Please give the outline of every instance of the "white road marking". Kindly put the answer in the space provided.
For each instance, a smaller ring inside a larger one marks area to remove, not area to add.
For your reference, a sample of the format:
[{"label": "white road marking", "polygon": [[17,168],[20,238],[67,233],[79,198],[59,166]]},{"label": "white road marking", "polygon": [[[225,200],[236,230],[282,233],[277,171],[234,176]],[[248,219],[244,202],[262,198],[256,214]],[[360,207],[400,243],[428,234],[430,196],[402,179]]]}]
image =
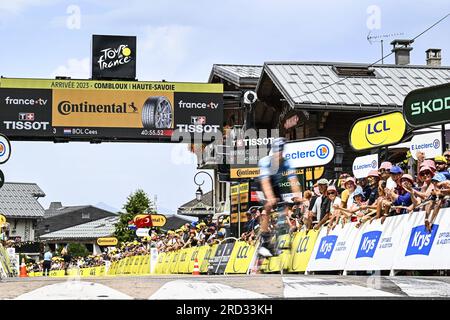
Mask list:
[{"label": "white road marking", "polygon": [[165,283],[161,288],[148,298],[151,299],[159,300],[174,299],[257,299],[268,298],[267,296],[248,290],[232,287],[218,283],[211,283],[196,281],[177,280]]},{"label": "white road marking", "polygon": [[67,281],[45,286],[40,288],[18,296],[15,300],[95,300],[124,299],[132,299],[134,298],[115,290],[101,284],[89,282],[73,281]]},{"label": "white road marking", "polygon": [[394,277],[390,277],[389,280],[394,283],[405,293],[409,296],[416,297],[450,297],[450,285],[449,283],[433,280],[410,278],[411,277],[400,278]]},{"label": "white road marking", "polygon": [[333,280],[306,277],[304,278],[295,278],[283,277],[284,291],[284,297],[287,298],[314,297],[392,297],[396,295],[389,292],[341,282]]}]

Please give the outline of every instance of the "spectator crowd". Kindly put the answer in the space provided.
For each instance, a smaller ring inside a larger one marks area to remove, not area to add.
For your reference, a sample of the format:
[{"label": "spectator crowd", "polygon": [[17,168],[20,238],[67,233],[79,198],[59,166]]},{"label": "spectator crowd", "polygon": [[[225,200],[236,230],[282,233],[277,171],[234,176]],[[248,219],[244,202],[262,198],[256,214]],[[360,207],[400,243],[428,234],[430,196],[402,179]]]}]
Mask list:
[{"label": "spectator crowd", "polygon": [[[430,232],[441,208],[450,206],[450,149],[443,154],[432,159],[427,159],[419,151],[416,170],[417,174],[413,176],[409,174],[400,166],[387,161],[382,162],[378,170],[372,170],[364,177],[357,179],[344,172],[334,184],[323,178],[317,181],[311,190],[305,190],[300,198],[293,198],[294,202],[288,205],[286,217],[286,230],[290,233],[302,230],[318,230],[322,227],[326,227],[328,232],[338,226],[354,221],[356,229],[379,218],[382,224],[387,217],[405,214],[413,214],[421,209],[425,211],[424,227]],[[229,217],[221,217],[214,222],[211,215],[197,222],[187,223],[175,230],[159,233],[153,230],[150,236],[131,242],[127,242],[116,248],[111,247],[101,254],[84,257],[63,257],[52,257],[51,270],[60,270],[76,267],[92,267],[104,265],[106,261],[117,261],[126,257],[150,254],[150,248],[155,248],[160,252],[167,252],[196,246],[217,244],[229,237],[230,231]],[[239,239],[255,245],[259,232],[259,216],[264,213],[262,206],[250,208],[247,214],[247,221]],[[28,271],[43,271],[43,261],[28,265]],[[273,229],[279,220],[276,212],[271,212]]]}]

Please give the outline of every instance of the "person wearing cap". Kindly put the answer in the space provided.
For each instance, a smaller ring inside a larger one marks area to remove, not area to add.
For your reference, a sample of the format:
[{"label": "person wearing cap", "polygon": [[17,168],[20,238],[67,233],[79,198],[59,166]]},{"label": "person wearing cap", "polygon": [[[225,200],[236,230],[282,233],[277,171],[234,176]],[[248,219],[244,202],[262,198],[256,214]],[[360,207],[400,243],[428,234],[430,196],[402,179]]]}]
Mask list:
[{"label": "person wearing cap", "polygon": [[[439,211],[444,203],[444,198],[445,194],[449,194],[450,188],[446,190],[447,192],[443,191],[442,189],[450,187],[445,176],[441,173],[435,173],[431,181],[433,188],[430,198],[426,199],[430,202],[425,206],[425,218],[424,223],[426,228],[428,232],[431,232],[435,220]],[[429,218],[431,211],[434,211],[430,220]]]},{"label": "person wearing cap", "polygon": [[450,180],[450,173],[447,166],[448,162],[446,158],[443,156],[436,156],[434,159],[434,160],[436,167],[436,172],[443,174],[446,178],[448,180]]},{"label": "person wearing cap", "polygon": [[426,165],[423,165],[420,169],[418,177],[418,180],[422,183],[420,187],[420,190],[413,190],[413,195],[419,197],[422,201],[426,199],[431,196],[434,186],[431,181],[434,175],[434,171],[433,168]]},{"label": "person wearing cap", "polygon": [[345,190],[341,193],[341,207],[349,209],[352,206],[353,202],[353,194],[356,188],[356,182],[355,178],[351,177],[348,177],[346,181],[344,183]]},{"label": "person wearing cap", "polygon": [[317,222],[313,229],[317,230],[328,220],[331,204],[331,202],[327,195],[327,191],[329,186],[329,180],[322,178],[317,182],[320,194],[320,195],[316,200],[314,205],[311,211],[313,217]]},{"label": "person wearing cap", "polygon": [[332,230],[339,222],[340,212],[341,199],[338,195],[338,194],[337,190],[335,186],[332,185],[328,187],[327,191],[327,195],[330,201],[330,212],[329,210],[330,216],[328,226],[328,231]]},{"label": "person wearing cap", "polygon": [[392,166],[390,170],[390,177],[387,179],[386,184],[386,188],[390,190],[395,190],[399,184],[401,178],[403,174],[403,170],[398,166]]},{"label": "person wearing cap", "polygon": [[379,170],[371,170],[368,174],[367,180],[368,178],[370,189],[371,187],[371,192],[367,199],[368,199],[368,205],[372,206],[376,201],[379,195],[378,188],[379,190],[379,185],[380,177],[378,171]]},{"label": "person wearing cap", "polygon": [[[271,240],[273,236],[269,229],[269,216],[271,212],[282,199],[282,192],[280,186],[288,180],[294,195],[300,194],[299,182],[294,170],[290,163],[290,157],[296,156],[288,154],[284,158],[283,154],[284,146],[286,142],[286,138],[277,138],[272,141],[271,152],[272,154],[259,160],[258,165],[260,169],[259,179],[263,193],[265,197],[266,201],[260,220],[261,240],[261,246],[258,251],[260,255],[268,257],[278,253],[273,242]],[[286,219],[287,208],[284,208],[284,214],[280,212],[279,216],[279,220]],[[287,172],[287,175],[283,174]]]},{"label": "person wearing cap", "polygon": [[351,222],[358,222],[355,227],[359,227],[363,223],[368,220],[373,213],[375,213],[375,210],[370,210],[370,209],[365,201],[364,194],[362,189],[359,185],[355,190],[353,194],[353,203],[350,208],[341,208],[341,212],[342,210],[346,216],[346,219],[350,219]]},{"label": "person wearing cap", "polygon": [[399,188],[396,189],[396,192],[391,191],[388,189],[389,196],[391,200],[391,205],[394,207],[396,214],[404,214],[408,212],[413,210],[414,206],[411,192],[408,190],[413,190],[414,186],[414,179],[408,174],[403,174],[399,181]]},{"label": "person wearing cap", "polygon": [[388,161],[384,161],[386,162],[382,162],[380,166],[378,171],[380,176],[381,180],[383,180],[387,181],[390,176],[390,170],[392,167],[392,163]]}]

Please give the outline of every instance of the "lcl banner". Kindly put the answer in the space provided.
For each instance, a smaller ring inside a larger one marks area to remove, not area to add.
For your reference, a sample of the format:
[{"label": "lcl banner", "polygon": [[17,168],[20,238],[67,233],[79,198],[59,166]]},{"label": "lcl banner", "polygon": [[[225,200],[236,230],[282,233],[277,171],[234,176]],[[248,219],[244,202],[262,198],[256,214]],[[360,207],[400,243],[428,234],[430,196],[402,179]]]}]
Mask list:
[{"label": "lcl banner", "polygon": [[450,83],[435,86],[414,90],[412,91],[405,97],[403,105],[403,112],[406,122],[413,127],[424,127],[436,124],[446,123],[450,121]]},{"label": "lcl banner", "polygon": [[322,166],[328,164],[333,159],[335,150],[334,145],[328,138],[322,137],[314,139],[307,139],[286,143],[283,154],[285,160],[290,161],[292,168],[300,168]]},{"label": "lcl banner", "polygon": [[187,138],[197,134],[208,140],[203,134],[220,134],[223,121],[223,85],[214,84],[102,81],[89,81],[22,79],[0,79],[0,119],[0,133],[7,135],[10,139],[43,140],[114,141],[169,141],[174,133],[186,134]]},{"label": "lcl banner", "polygon": [[398,143],[402,139],[406,129],[406,125],[401,112],[392,112],[359,119],[354,123],[351,129],[349,137],[349,141],[352,148],[357,151],[364,150],[386,146]]}]

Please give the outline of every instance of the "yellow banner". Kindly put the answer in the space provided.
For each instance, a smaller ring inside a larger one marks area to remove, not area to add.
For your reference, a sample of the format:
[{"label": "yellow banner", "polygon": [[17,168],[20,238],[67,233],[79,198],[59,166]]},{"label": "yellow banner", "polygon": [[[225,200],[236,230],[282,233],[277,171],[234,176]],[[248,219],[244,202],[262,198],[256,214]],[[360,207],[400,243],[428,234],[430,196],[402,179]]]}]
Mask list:
[{"label": "yellow banner", "polygon": [[150,255],[144,255],[141,262],[141,267],[139,273],[139,274],[146,275],[150,274]]},{"label": "yellow banner", "polygon": [[401,141],[405,132],[406,126],[402,113],[398,111],[360,119],[353,124],[350,134],[350,143],[353,149],[358,150],[362,150],[380,147],[383,146],[395,144]]},{"label": "yellow banner", "polygon": [[263,268],[264,272],[278,272],[288,269],[290,258],[291,260],[291,254],[290,252],[291,248],[292,236],[289,234],[285,234],[278,237],[277,248],[281,250],[281,254],[277,256],[271,257],[267,259],[263,263],[264,267]]},{"label": "yellow banner", "polygon": [[159,253],[156,265],[155,266],[154,273],[157,274],[162,274],[166,253],[162,252],[160,253]]},{"label": "yellow banner", "polygon": [[253,256],[255,252],[255,247],[250,245],[243,241],[237,241],[234,246],[229,260],[226,267],[225,272],[227,274],[245,274],[247,271],[252,260]]},{"label": "yellow banner", "polygon": [[97,240],[97,244],[100,246],[116,246],[118,243],[118,239],[114,237],[106,237],[104,238],[98,238]]},{"label": "yellow banner", "polygon": [[243,194],[244,193],[248,193],[249,191],[249,183],[242,183],[244,184],[236,185],[231,186],[231,195],[238,195],[239,193]]},{"label": "yellow banner", "polygon": [[90,90],[99,91],[101,90],[127,92],[125,91],[144,91],[185,92],[214,93],[223,93],[223,84],[213,84],[209,83],[205,84],[199,83],[187,83],[165,82],[156,82],[104,81],[82,80],[66,80],[44,79],[7,78],[2,78],[0,81],[0,88],[14,88],[47,89],[84,90]]},{"label": "yellow banner", "polygon": [[179,258],[178,265],[176,271],[176,273],[188,273],[190,259],[189,259],[192,254],[193,248],[185,248],[187,249],[182,249],[178,251],[180,255]]},{"label": "yellow banner", "polygon": [[315,245],[319,232],[314,230],[310,230],[306,235],[306,231],[301,231],[296,233],[292,243],[291,250],[291,259],[288,270],[290,272],[305,272]]},{"label": "yellow banner", "polygon": [[[258,167],[252,167],[250,168],[230,168],[230,177],[231,179],[248,178],[256,178],[259,176],[260,170]],[[315,167],[314,170],[314,179],[316,180],[320,178],[323,174],[324,172],[324,167],[322,166],[320,167]],[[308,168],[306,171],[306,180],[312,180],[312,169]],[[298,169],[294,171],[298,175],[303,174],[303,169]],[[283,174],[287,176],[287,173]]]},{"label": "yellow banner", "polygon": [[[201,273],[207,273],[208,271],[209,263],[209,259],[211,259],[214,257],[218,247],[217,243],[212,246],[205,246],[207,249],[203,258],[203,260],[201,264],[199,264]],[[199,256],[200,258],[200,254],[199,252]]]},{"label": "yellow banner", "polygon": [[54,89],[52,99],[52,126],[87,127],[135,128],[143,128],[142,116],[142,112],[147,100],[153,96],[165,96],[170,103],[172,119],[171,123],[174,123],[173,114],[174,98],[173,93],[161,92],[155,92],[150,94],[144,91],[125,91],[113,92],[105,90],[64,90]]}]

